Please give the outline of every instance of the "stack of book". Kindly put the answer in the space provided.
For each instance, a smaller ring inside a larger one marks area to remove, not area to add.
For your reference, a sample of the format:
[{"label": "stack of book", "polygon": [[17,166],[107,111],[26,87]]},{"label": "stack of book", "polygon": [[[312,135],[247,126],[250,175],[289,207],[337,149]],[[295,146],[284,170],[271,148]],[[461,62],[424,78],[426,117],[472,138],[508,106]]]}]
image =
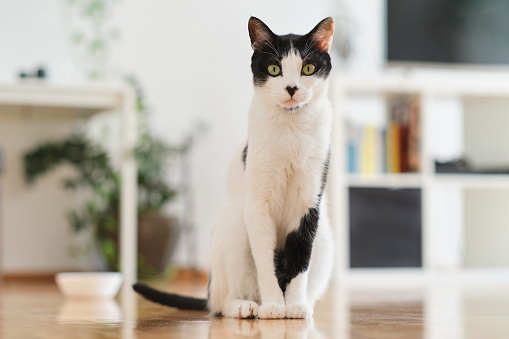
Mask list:
[{"label": "stack of book", "polygon": [[381,127],[369,126],[356,126],[351,124],[347,126],[348,136],[348,172],[369,175],[387,173],[395,173],[418,172],[420,167],[420,110],[418,98],[414,96],[397,96],[389,99],[386,125]]}]

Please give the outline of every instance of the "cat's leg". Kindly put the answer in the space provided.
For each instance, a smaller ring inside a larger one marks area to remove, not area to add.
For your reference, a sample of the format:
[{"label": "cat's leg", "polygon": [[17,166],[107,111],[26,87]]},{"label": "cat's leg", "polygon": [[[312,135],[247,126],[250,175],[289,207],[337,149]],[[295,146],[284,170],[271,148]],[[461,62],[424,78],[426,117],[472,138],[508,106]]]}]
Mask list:
[{"label": "cat's leg", "polygon": [[310,318],[313,312],[312,307],[313,306],[308,304],[306,296],[307,296],[308,275],[308,271],[300,273],[295,277],[291,280],[287,287],[285,292],[286,312],[286,318],[293,319]]},{"label": "cat's leg", "polygon": [[238,318],[257,318],[259,306],[258,303],[259,299],[258,292],[256,272],[248,241],[247,240],[247,234],[243,239],[239,239],[238,243],[233,246],[234,251],[232,251],[231,256],[227,261],[228,273],[228,278],[229,292],[222,309],[223,316]]},{"label": "cat's leg", "polygon": [[286,287],[285,295],[286,309],[286,318],[309,318],[312,314],[312,306],[308,302],[307,294],[308,288],[309,269],[315,237],[319,222],[320,214],[318,208],[310,208],[307,214],[301,218],[299,227],[287,235],[284,250],[284,258],[287,268],[286,273],[290,281]]},{"label": "cat's leg", "polygon": [[307,297],[308,303],[312,309],[316,301],[321,298],[328,288],[333,268],[334,260],[334,240],[331,229],[327,212],[327,204],[322,202],[319,224],[315,238],[310,264],[307,291]]},{"label": "cat's leg", "polygon": [[225,251],[224,241],[225,243],[224,235],[227,231],[229,216],[231,207],[227,205],[220,212],[215,221],[209,251],[209,262],[210,270],[209,275],[208,298],[208,307],[210,310],[212,315],[221,315],[224,303],[228,294],[229,287],[228,284],[228,273],[225,265],[225,261],[228,254]]},{"label": "cat's leg", "polygon": [[255,318],[258,314],[258,291],[256,281],[256,273],[244,222],[243,207],[237,203],[229,203],[221,212],[215,226],[210,249],[211,269],[211,280],[209,302],[210,309],[227,317],[242,318]]},{"label": "cat's leg", "polygon": [[326,290],[328,286],[333,266],[333,241],[326,207],[325,196],[321,203],[319,215],[317,210],[312,208],[308,214],[301,219],[300,228],[289,234],[285,246],[285,258],[290,281],[286,288],[285,296],[287,311],[286,318],[307,318],[312,316],[314,305],[317,299],[321,297]]},{"label": "cat's leg", "polygon": [[256,269],[261,300],[262,302],[258,310],[258,314],[259,318],[284,318],[286,314],[286,307],[283,293],[279,286],[275,271],[275,265],[274,256],[276,245],[276,228],[274,222],[270,216],[266,205],[257,201],[249,200],[246,206],[246,226],[253,257]]}]

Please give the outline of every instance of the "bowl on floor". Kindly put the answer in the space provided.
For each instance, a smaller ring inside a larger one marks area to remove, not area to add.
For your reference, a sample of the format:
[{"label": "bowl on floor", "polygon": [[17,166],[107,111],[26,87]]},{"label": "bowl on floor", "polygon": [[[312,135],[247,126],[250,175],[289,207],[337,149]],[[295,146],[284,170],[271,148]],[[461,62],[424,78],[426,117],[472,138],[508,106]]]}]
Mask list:
[{"label": "bowl on floor", "polygon": [[118,292],[123,282],[123,277],[121,273],[117,272],[64,272],[55,274],[55,280],[60,290],[66,298],[114,298]]}]

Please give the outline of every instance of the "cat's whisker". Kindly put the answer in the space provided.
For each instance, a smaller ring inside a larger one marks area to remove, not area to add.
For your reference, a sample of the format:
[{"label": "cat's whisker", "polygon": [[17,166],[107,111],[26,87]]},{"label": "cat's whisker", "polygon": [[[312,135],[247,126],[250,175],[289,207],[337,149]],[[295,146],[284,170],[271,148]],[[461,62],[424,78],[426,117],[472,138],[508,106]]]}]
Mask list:
[{"label": "cat's whisker", "polygon": [[272,60],[277,62],[279,60],[278,56],[277,56],[274,54],[270,52],[259,52],[262,54],[267,54],[271,56],[274,60]]},{"label": "cat's whisker", "polygon": [[311,49],[313,46],[314,45],[309,43],[311,42],[307,41],[306,40],[305,48],[302,56],[303,60],[306,60],[308,57],[310,53]]},{"label": "cat's whisker", "polygon": [[279,58],[281,57],[280,53],[278,51],[273,45],[270,40],[266,39],[263,41],[276,53]]}]

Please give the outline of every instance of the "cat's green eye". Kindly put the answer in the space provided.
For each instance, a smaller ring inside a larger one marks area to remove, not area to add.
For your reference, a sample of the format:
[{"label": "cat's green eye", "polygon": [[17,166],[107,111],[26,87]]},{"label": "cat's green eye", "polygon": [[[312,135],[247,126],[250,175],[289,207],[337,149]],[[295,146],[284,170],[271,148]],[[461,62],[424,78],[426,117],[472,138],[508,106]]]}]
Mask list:
[{"label": "cat's green eye", "polygon": [[279,75],[280,73],[280,67],[276,65],[271,65],[269,66],[268,67],[268,71],[270,75],[275,76]]},{"label": "cat's green eye", "polygon": [[315,71],[315,65],[311,64],[305,64],[302,69],[302,73],[305,75],[312,75]]}]

